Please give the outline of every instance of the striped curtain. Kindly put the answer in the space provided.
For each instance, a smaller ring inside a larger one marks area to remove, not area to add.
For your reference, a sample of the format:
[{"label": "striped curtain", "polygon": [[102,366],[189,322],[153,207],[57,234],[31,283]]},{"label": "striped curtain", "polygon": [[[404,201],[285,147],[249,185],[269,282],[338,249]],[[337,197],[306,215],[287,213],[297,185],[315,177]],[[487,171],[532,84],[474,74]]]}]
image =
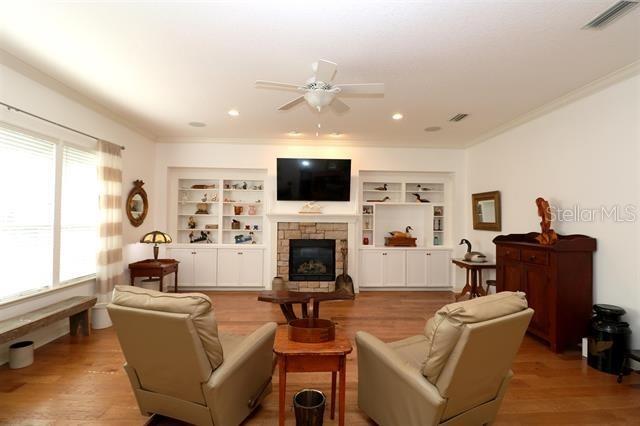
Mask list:
[{"label": "striped curtain", "polygon": [[100,216],[99,237],[99,247],[97,265],[97,290],[99,302],[106,302],[110,300],[110,294],[115,285],[121,284],[123,271],[122,238],[122,165],[121,150],[120,146],[104,141],[98,141],[98,167]]}]

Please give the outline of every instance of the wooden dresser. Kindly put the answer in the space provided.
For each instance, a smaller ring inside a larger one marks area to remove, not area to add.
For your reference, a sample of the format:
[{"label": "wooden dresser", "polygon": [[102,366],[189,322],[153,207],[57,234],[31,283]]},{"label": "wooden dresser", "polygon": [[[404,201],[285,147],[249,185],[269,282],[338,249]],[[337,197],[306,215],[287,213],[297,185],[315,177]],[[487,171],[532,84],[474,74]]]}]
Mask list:
[{"label": "wooden dresser", "polygon": [[529,325],[528,332],[548,342],[553,351],[558,352],[568,349],[577,349],[582,337],[587,337],[592,310],[593,276],[593,253],[596,249],[596,239],[582,235],[573,235],[559,236],[559,240],[553,245],[549,246],[540,245],[535,239],[537,233],[503,235],[496,237],[493,241],[496,245],[496,291],[522,291],[526,293],[529,305],[535,312]]}]

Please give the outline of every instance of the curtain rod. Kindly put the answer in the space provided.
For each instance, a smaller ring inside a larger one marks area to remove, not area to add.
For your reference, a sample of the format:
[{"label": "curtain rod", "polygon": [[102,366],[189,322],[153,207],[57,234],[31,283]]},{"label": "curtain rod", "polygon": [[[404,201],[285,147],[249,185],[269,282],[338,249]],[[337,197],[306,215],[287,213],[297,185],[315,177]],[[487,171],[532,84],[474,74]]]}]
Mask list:
[{"label": "curtain rod", "polygon": [[[29,112],[3,102],[0,102],[0,105],[5,106],[9,110],[11,110],[22,113],[29,116],[46,122],[62,128],[66,130],[71,131],[84,136],[95,140],[96,141],[105,140],[94,136],[89,134],[67,126],[62,124],[45,118]],[[126,147],[122,145],[120,147],[123,151]]]}]

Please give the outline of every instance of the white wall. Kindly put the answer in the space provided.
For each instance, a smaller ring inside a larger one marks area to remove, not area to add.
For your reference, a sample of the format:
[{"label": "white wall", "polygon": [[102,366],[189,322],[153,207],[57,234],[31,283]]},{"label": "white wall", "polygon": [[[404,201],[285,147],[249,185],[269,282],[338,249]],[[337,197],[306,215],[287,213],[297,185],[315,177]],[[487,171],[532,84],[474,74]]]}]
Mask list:
[{"label": "white wall", "polygon": [[[46,76],[38,76],[37,72],[24,68],[13,58],[0,53],[0,100],[6,103],[118,144],[126,146],[123,156],[123,177],[125,197],[135,179],[141,179],[148,183],[144,186],[149,195],[149,199],[153,200],[156,194],[153,182],[155,143],[146,137],[103,115],[73,99],[71,92],[63,94],[58,90],[53,90],[47,80]],[[0,320],[14,316],[55,302],[70,296],[93,294],[94,280],[31,299],[0,306]],[[148,257],[150,248],[136,243],[142,234],[154,228],[156,212],[151,209],[145,222],[140,228],[134,228],[126,220],[123,228],[125,265],[132,261]],[[77,140],[81,137],[19,114],[3,110],[0,119],[58,137]],[[62,321],[23,338],[35,340],[37,347],[68,332],[68,324]],[[8,345],[0,345],[0,365],[6,361]]]},{"label": "white wall", "polygon": [[[467,150],[469,200],[472,193],[496,190],[501,191],[502,209],[502,234],[530,232],[540,230],[535,200],[539,195],[555,206],[568,209],[575,205],[587,208],[633,205],[640,210],[640,76],[634,75],[472,147]],[[635,221],[620,223],[608,219],[591,222],[556,222],[551,225],[560,234],[586,234],[597,239],[598,248],[594,255],[594,302],[621,305],[627,312],[626,320],[632,324],[634,348],[640,348],[640,215]],[[467,213],[468,234],[476,249],[494,255],[496,250],[491,240],[500,233],[472,230],[471,215]]]}]

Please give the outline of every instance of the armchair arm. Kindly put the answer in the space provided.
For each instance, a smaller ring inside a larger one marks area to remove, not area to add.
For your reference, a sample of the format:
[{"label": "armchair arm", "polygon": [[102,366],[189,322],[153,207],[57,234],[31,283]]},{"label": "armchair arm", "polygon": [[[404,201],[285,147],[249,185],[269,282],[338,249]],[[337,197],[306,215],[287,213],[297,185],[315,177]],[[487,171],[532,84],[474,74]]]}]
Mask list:
[{"label": "armchair arm", "polygon": [[276,328],[276,324],[272,322],[262,326],[243,339],[230,355],[225,354],[223,363],[212,374],[207,383],[203,384],[206,401],[211,411],[215,425],[239,425],[255,406],[250,404],[262,391],[265,395],[271,388],[264,385],[270,381],[273,370],[273,346]]},{"label": "armchair arm", "polygon": [[402,426],[438,424],[445,407],[446,400],[442,398],[437,390],[416,368],[409,365],[392,349],[383,342],[370,334],[365,332],[357,332],[356,341],[358,353],[358,404],[374,421],[385,426],[404,425]]}]

